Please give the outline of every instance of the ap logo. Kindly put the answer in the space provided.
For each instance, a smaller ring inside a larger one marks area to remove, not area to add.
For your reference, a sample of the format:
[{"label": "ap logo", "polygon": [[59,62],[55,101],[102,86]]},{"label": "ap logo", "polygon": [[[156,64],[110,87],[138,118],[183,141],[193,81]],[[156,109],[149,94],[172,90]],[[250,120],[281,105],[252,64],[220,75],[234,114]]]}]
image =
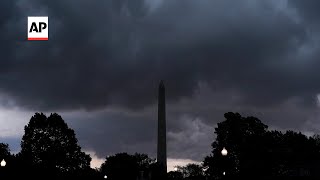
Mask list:
[{"label": "ap logo", "polygon": [[48,40],[48,17],[46,16],[29,16],[28,19],[28,40]]}]

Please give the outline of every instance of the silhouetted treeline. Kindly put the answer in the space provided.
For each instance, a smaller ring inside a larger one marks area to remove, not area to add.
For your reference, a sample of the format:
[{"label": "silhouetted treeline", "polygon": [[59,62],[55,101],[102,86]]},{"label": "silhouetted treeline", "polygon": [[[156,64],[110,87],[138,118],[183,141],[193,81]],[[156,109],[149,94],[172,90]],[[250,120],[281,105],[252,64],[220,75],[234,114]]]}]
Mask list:
[{"label": "silhouetted treeline", "polygon": [[8,147],[3,145],[4,153],[6,157],[1,158],[7,162],[6,166],[1,168],[3,172],[2,175],[9,176],[13,178],[62,179],[71,177],[86,176],[94,176],[97,174],[90,167],[91,157],[83,152],[78,144],[74,131],[70,129],[61,116],[55,113],[47,117],[42,113],[36,113],[30,120],[28,124],[24,127],[25,132],[22,138],[21,145],[21,151],[16,155],[10,155]]},{"label": "silhouetted treeline", "polygon": [[[171,180],[196,180],[219,179],[273,179],[279,177],[282,179],[305,178],[320,178],[320,136],[316,135],[308,137],[299,132],[289,131],[284,132],[273,130],[269,130],[267,125],[263,124],[260,120],[254,117],[243,117],[239,114],[229,112],[224,115],[225,120],[219,123],[214,130],[216,138],[212,145],[212,152],[209,156],[205,157],[201,164],[189,164],[183,167],[177,167],[175,171],[169,172],[166,179]],[[75,133],[65,122],[62,117],[55,113],[47,117],[41,113],[36,113],[25,127],[25,132],[22,138],[21,145],[21,151],[16,155],[11,154],[8,144],[0,143],[0,160],[6,160],[6,166],[0,168],[0,179],[84,179],[135,180],[139,179],[144,180],[164,180],[164,178],[159,178],[159,169],[155,159],[150,158],[148,155],[136,153],[132,155],[125,153],[119,153],[111,156],[107,156],[105,161],[99,169],[92,169],[90,166],[91,157],[82,151],[78,143]],[[227,153],[225,156],[220,153],[225,148]]]},{"label": "silhouetted treeline", "polygon": [[[312,137],[308,137],[299,132],[290,131],[282,132],[273,130],[273,131],[268,130],[268,126],[264,124],[258,119],[254,117],[243,117],[239,114],[229,112],[224,115],[226,120],[219,123],[215,129],[216,139],[212,144],[212,154],[205,158],[203,165],[206,169],[205,173],[208,177],[215,178],[233,177],[237,179],[241,177],[256,179],[262,179],[268,177],[271,179],[275,177],[305,177],[320,177],[320,136],[316,135]],[[227,156],[223,156],[220,151],[225,147],[228,152]]]},{"label": "silhouetted treeline", "polygon": [[[212,145],[212,153],[205,158],[201,165],[194,164],[190,164],[183,167],[177,167],[177,170],[168,173],[168,180],[195,180],[218,179],[273,179],[277,178],[284,179],[320,179],[320,136],[316,135],[308,137],[299,132],[289,131],[284,132],[273,130],[268,130],[268,126],[262,123],[258,118],[252,117],[243,117],[238,113],[229,112],[224,115],[225,120],[219,123],[215,130],[216,138]],[[227,149],[227,156],[222,154],[223,149]]]}]

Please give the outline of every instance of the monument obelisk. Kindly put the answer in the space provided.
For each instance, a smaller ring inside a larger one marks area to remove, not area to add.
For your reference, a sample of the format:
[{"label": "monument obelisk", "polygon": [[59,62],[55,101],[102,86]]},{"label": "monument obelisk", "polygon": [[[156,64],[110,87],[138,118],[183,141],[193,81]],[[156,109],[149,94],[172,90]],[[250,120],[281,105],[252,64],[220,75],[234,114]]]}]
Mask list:
[{"label": "monument obelisk", "polygon": [[165,88],[164,83],[165,82],[161,81],[159,86],[158,103],[158,135],[157,154],[157,161],[160,166],[161,170],[163,174],[167,173],[167,153],[166,134],[166,113],[165,94]]}]

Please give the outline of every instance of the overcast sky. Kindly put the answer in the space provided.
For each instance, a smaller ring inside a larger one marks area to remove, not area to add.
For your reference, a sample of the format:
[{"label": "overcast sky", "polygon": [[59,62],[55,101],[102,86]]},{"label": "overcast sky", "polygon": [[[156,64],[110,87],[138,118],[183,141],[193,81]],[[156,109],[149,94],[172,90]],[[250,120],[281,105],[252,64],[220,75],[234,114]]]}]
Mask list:
[{"label": "overcast sky", "polygon": [[[288,129],[299,130],[306,134],[320,133],[320,86],[319,33],[320,0],[271,0],[267,1],[245,0],[71,0],[1,0],[0,7],[0,142],[9,143],[12,151],[18,152],[23,129],[35,112],[58,112],[76,132],[79,141],[84,150],[91,153],[97,165],[105,156],[120,152],[132,152],[148,153],[152,158],[156,156],[157,87],[161,78],[165,81],[167,97],[168,155],[170,165],[201,160],[210,153],[210,145],[214,139],[214,126],[223,119],[224,112],[234,111],[258,117],[272,129],[284,130]],[[49,16],[49,41],[37,42],[27,41],[27,16]]]}]

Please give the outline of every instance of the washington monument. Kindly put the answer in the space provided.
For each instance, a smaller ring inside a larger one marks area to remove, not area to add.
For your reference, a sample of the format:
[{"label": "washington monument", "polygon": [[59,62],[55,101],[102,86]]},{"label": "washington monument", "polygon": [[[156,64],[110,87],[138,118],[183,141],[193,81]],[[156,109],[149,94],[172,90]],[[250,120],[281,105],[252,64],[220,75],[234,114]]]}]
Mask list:
[{"label": "washington monument", "polygon": [[158,136],[157,155],[157,161],[159,164],[161,168],[162,173],[166,173],[167,171],[167,157],[166,130],[166,114],[165,95],[165,87],[163,81],[161,81],[159,86],[158,105]]}]

